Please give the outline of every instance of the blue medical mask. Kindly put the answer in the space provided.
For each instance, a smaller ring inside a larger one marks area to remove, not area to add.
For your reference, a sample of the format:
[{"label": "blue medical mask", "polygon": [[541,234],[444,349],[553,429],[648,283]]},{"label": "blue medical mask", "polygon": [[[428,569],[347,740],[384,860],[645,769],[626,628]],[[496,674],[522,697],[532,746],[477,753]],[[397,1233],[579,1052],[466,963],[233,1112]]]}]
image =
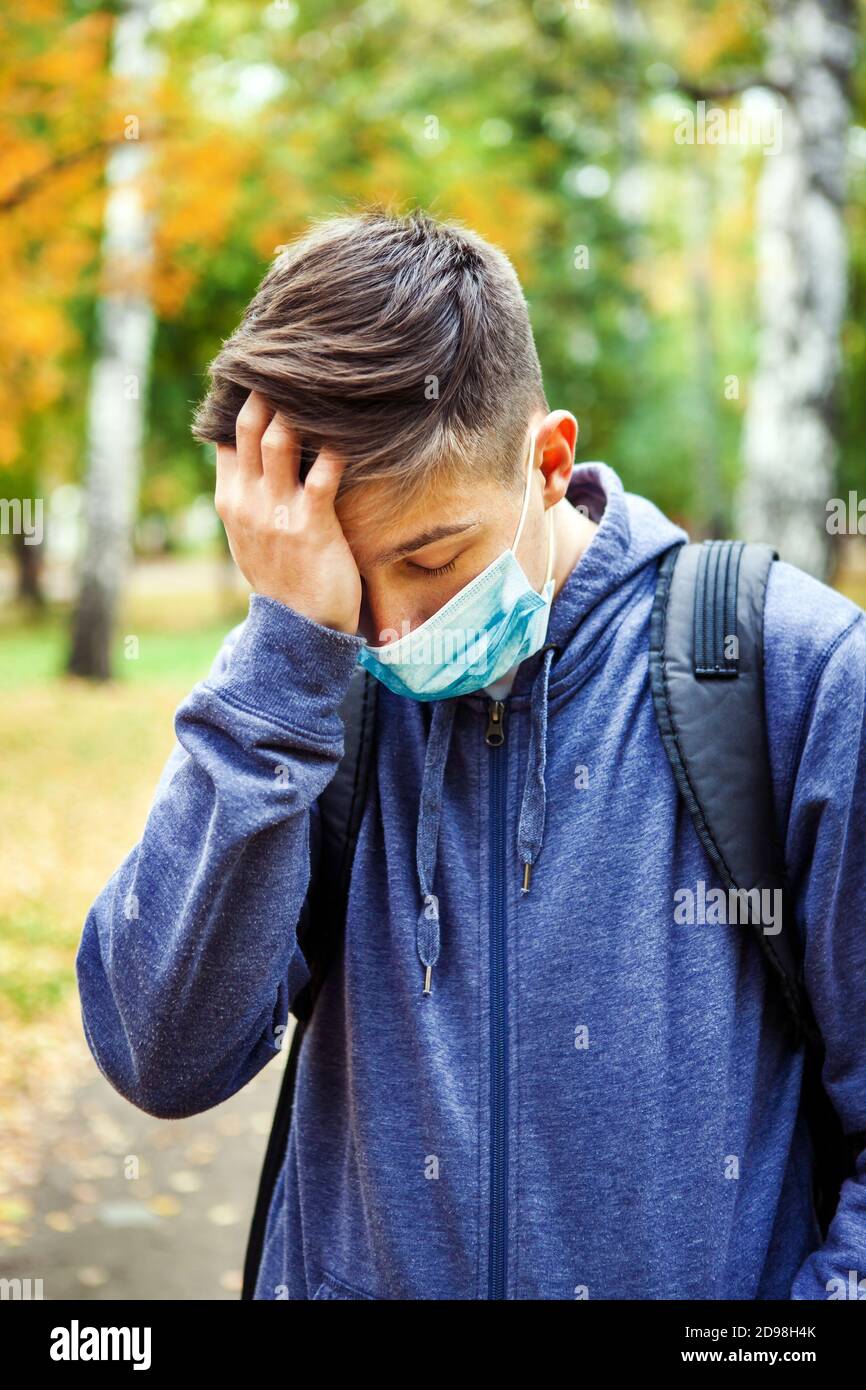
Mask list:
[{"label": "blue medical mask", "polygon": [[513,544],[426,621],[389,644],[377,648],[366,645],[359,650],[358,662],[393,692],[420,701],[440,700],[478,691],[501,678],[511,667],[536,653],[545,641],[553,592],[554,536],[551,507],[547,512],[548,543],[546,579],[541,593],[534,590],[515,556],[530,502],[536,435],[532,429],[522,510]]}]

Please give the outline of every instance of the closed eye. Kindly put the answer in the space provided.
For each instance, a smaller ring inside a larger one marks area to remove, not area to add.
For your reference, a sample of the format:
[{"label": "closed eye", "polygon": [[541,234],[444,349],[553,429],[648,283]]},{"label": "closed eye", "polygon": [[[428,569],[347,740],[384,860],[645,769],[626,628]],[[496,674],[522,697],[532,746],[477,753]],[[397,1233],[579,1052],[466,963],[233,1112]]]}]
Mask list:
[{"label": "closed eye", "polygon": [[456,563],[456,559],[452,559],[448,563],[436,568],[430,568],[409,562],[412,568],[420,572],[429,577],[435,577],[443,575],[454,570]]}]

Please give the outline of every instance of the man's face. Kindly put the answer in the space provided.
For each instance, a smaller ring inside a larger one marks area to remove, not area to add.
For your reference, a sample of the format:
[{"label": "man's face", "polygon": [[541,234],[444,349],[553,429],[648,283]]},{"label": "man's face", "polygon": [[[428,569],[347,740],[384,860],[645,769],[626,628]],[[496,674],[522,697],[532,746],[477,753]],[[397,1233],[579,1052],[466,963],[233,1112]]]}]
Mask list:
[{"label": "man's face", "polygon": [[[433,490],[386,525],[382,523],[384,496],[391,502],[394,482],[375,482],[356,488],[336,504],[340,522],[360,571],[363,593],[359,632],[372,646],[384,645],[421,625],[513,543],[521,512],[526,475],[526,461],[513,489],[498,481],[472,479],[463,484]],[[544,583],[546,565],[545,478],[539,464],[540,449],[536,449],[527,514],[516,555],[531,584],[539,591]]]}]

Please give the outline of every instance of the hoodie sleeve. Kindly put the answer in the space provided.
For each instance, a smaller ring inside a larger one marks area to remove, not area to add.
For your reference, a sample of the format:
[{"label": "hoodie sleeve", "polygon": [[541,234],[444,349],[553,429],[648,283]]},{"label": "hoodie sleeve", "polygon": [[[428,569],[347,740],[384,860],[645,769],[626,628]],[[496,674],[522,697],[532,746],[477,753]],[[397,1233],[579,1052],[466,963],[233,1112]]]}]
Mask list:
[{"label": "hoodie sleeve", "polygon": [[339,712],[363,640],[316,624],[277,601],[253,593],[246,622],[231,635],[208,677],[195,687],[174,715],[177,743],[159,781],[141,839],[103,889],[87,915],[75,962],[85,1036],[97,1065],[115,1089],[142,1110],[162,1118],[177,1118],[208,1110],[241,1089],[279,1050],[292,1000],[310,977],[295,931],[309,882],[316,800],[333,776],[343,752],[343,727]]},{"label": "hoodie sleeve", "polygon": [[[787,835],[787,857],[798,917],[805,930],[805,982],[825,1045],[824,1084],[848,1134],[866,1130],[866,620],[857,616],[834,643],[816,679],[800,739],[801,753],[795,771]],[[792,1285],[791,1299],[828,1299],[841,1280],[847,1290],[850,1270],[858,1271],[857,1280],[866,1276],[866,1149],[858,1157],[856,1176],[843,1184],[838,1207],[824,1243],[807,1257]]]}]

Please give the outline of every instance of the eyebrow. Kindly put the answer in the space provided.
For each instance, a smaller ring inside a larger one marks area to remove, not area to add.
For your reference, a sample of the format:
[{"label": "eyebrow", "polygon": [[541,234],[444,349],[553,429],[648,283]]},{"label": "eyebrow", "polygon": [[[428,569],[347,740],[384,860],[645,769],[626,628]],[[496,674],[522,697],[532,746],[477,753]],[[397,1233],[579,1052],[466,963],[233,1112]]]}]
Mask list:
[{"label": "eyebrow", "polygon": [[428,545],[451,536],[461,534],[479,525],[481,518],[476,517],[454,524],[446,524],[426,529],[405,542],[377,557],[373,563],[376,568],[392,563]]}]

